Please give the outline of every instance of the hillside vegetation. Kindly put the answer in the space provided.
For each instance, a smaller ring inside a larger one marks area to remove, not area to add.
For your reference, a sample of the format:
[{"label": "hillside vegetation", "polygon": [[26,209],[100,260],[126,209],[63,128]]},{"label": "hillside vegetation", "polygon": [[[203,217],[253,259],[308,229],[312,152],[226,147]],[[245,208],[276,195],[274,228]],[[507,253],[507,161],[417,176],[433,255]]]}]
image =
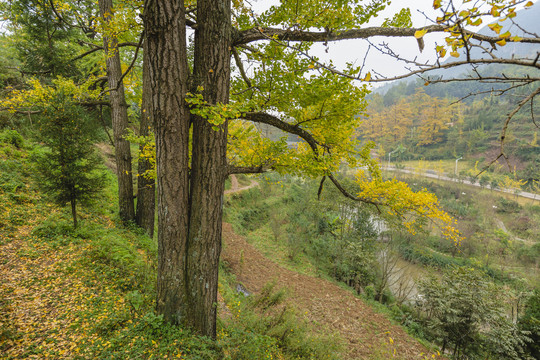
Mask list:
[{"label": "hillside vegetation", "polygon": [[114,211],[115,197],[115,181],[107,169],[101,168],[102,174],[107,177],[105,190],[79,212],[79,226],[74,230],[70,211],[53,205],[34,180],[37,165],[32,160],[43,149],[10,129],[0,133],[0,275],[4,280],[0,287],[0,351],[4,359],[133,359],[137,358],[152,359],[179,358],[190,359],[341,359],[339,340],[316,332],[289,307],[283,307],[283,292],[270,288],[261,294],[246,298],[234,290],[234,276],[223,269],[220,282],[221,318],[217,342],[193,335],[187,330],[164,323],[163,319],[155,314],[155,285],[157,250],[156,242],[135,227],[123,227]]},{"label": "hillside vegetation", "polygon": [[413,175],[401,178],[415,189],[426,188],[437,194],[442,207],[458,219],[457,226],[465,236],[459,246],[440,235],[440,229],[429,224],[416,233],[407,232],[391,218],[367,206],[342,198],[333,187],[325,187],[317,201],[318,183],[293,178],[267,175],[269,183],[262,186],[262,191],[253,190],[234,198],[226,209],[227,219],[254,247],[283,266],[301,272],[330,278],[343,284],[373,304],[383,304],[394,320],[405,326],[412,335],[436,343],[456,358],[525,359],[536,356],[535,348],[540,329],[526,319],[539,316],[533,304],[538,300],[540,207],[531,200],[515,201],[513,195],[502,196],[485,189],[471,187],[457,182],[428,181]]}]

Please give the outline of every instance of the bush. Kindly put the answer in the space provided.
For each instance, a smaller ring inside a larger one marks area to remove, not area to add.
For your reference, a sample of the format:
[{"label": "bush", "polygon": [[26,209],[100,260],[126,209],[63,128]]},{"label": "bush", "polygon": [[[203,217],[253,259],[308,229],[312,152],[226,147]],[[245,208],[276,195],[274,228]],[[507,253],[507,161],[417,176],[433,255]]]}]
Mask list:
[{"label": "bush", "polygon": [[224,294],[228,301],[232,315],[224,328],[218,335],[226,353],[230,354],[231,359],[272,359],[281,358],[278,353],[282,352],[289,359],[341,359],[342,343],[336,337],[323,334],[314,334],[306,321],[302,320],[290,306],[285,303],[286,293],[283,289],[275,291],[275,283],[269,283],[255,296],[245,296],[237,293],[233,294],[229,287],[229,292]]},{"label": "bush", "polygon": [[428,316],[428,328],[432,336],[442,344],[442,350],[453,348],[453,355],[459,358],[466,354],[468,356],[475,354],[478,358],[505,359],[522,360],[522,347],[526,339],[523,332],[519,331],[515,325],[506,318],[501,291],[480,272],[474,269],[462,267],[454,267],[444,272],[442,279],[432,276],[419,283],[419,291],[424,296],[423,309]]},{"label": "bush", "polygon": [[502,197],[498,199],[497,210],[495,210],[499,213],[516,213],[520,212],[522,208],[519,204],[518,202],[504,198],[503,199]]},{"label": "bush", "polygon": [[17,149],[21,149],[24,145],[24,140],[22,136],[15,130],[14,130],[7,129],[1,132],[0,133],[0,142],[7,144],[14,145]]},{"label": "bush", "polygon": [[527,301],[524,315],[520,318],[518,323],[520,328],[530,333],[529,337],[531,341],[527,343],[527,350],[532,357],[536,359],[540,359],[540,290],[536,289]]}]

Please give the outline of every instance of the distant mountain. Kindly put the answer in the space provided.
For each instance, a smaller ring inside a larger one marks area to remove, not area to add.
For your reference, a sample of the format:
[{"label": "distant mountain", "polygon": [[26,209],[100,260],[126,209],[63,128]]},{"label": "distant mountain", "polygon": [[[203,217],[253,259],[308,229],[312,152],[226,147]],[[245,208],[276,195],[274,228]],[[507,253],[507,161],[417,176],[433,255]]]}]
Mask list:
[{"label": "distant mountain", "polygon": [[[508,31],[513,35],[524,36],[522,28],[538,37],[540,33],[540,2],[536,2],[532,7],[518,11],[513,23],[509,20],[504,21],[501,33]],[[539,46],[535,44],[515,43],[508,42],[505,46],[498,46],[494,53],[496,55],[503,58],[531,58],[537,54],[540,50]],[[462,77],[472,70],[472,66],[467,65],[452,68],[435,70],[426,74],[430,77],[437,76],[447,79],[458,77]],[[415,88],[421,85],[416,78],[410,78],[389,83],[376,89],[372,92],[383,95],[399,84],[401,88]],[[494,75],[508,72],[525,71],[530,74],[531,69],[520,69],[520,67],[513,67],[494,65],[479,67],[481,73]],[[440,89],[446,87],[453,88],[447,96],[460,97],[468,94],[456,94],[456,89],[459,93],[459,86],[454,86],[450,84],[439,84],[437,93],[441,93]],[[473,49],[471,54],[473,58],[489,58],[490,56],[480,49]],[[484,35],[495,36],[496,34],[486,25],[477,32]],[[457,61],[465,56],[465,50],[462,50],[460,58],[449,58],[443,63],[445,64]],[[471,86],[465,86],[463,90],[470,90]],[[446,92],[442,89],[442,93]]]},{"label": "distant mountain", "polygon": [[[508,31],[514,36],[525,36],[523,29],[535,35],[540,33],[540,3],[536,3],[532,7],[518,11],[514,21],[508,20],[502,23],[503,27],[500,34]],[[505,46],[498,46],[493,52],[494,55],[503,58],[530,58],[536,55],[540,49],[537,44],[517,43],[508,42]],[[452,78],[467,73],[473,67],[467,66],[462,66],[451,69],[437,70],[429,73],[429,75],[443,76],[443,78]],[[491,56],[483,50],[478,48],[471,49],[471,57],[476,59],[483,58],[491,58]],[[487,24],[478,31],[482,35],[495,36],[498,35],[489,28]],[[450,58],[445,61],[444,64],[462,60],[466,55],[465,49],[462,49],[460,58]],[[479,68],[485,68],[486,66]]]},{"label": "distant mountain", "polygon": [[[534,34],[536,37],[540,32],[540,2],[536,2],[532,7],[518,11],[513,23],[509,20],[507,20],[502,24],[503,26],[501,33],[508,31],[513,35],[522,36],[526,36],[522,29]],[[508,58],[513,56],[516,57],[532,57],[540,50],[537,44],[513,43],[509,42],[504,46],[498,48],[495,53],[500,57]],[[492,36],[497,35],[485,25],[479,32],[482,34]],[[514,25],[516,22],[519,26]]]}]

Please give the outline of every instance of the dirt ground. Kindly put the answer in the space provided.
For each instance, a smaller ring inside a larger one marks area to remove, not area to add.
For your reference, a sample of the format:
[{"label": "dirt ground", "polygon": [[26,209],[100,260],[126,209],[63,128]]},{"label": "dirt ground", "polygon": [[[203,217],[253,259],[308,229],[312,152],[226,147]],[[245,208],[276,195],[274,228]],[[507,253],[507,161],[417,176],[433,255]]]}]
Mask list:
[{"label": "dirt ground", "polygon": [[[314,328],[324,328],[337,333],[345,340],[347,346],[349,359],[369,359],[374,357],[381,359],[417,359],[432,358],[432,353],[417,341],[410,337],[401,327],[394,325],[384,316],[375,312],[372,308],[351,293],[324,279],[300,274],[282,267],[265,257],[242,237],[235,233],[230,224],[223,223],[223,246],[222,259],[228,263],[240,283],[251,293],[257,293],[269,282],[275,280],[279,288],[283,287],[289,289],[289,300],[296,307],[299,313],[304,314],[308,320],[314,324]],[[236,191],[244,190],[237,185],[232,187]]]}]

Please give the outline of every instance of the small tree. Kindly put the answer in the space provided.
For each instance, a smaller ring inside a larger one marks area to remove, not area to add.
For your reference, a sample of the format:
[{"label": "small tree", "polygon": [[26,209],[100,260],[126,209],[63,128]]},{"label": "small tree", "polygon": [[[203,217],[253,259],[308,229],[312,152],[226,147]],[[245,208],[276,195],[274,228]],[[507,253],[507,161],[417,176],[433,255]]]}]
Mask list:
[{"label": "small tree", "polygon": [[104,174],[97,171],[101,160],[97,154],[91,140],[95,135],[96,129],[94,124],[81,106],[76,105],[71,97],[60,90],[54,93],[47,103],[43,104],[40,122],[40,132],[41,138],[47,149],[44,153],[37,156],[37,167],[42,188],[54,201],[59,206],[71,205],[71,209],[74,227],[77,228],[77,214],[76,207],[77,203],[85,202],[104,186]]},{"label": "small tree", "polygon": [[536,359],[540,358],[540,290],[536,289],[527,301],[525,307],[524,315],[519,320],[519,324],[520,328],[528,332],[529,332],[529,337],[531,341],[527,344],[527,349],[531,356]]},{"label": "small tree", "polygon": [[419,284],[420,293],[424,296],[424,308],[428,317],[428,325],[433,334],[442,344],[442,351],[453,346],[453,356],[458,359],[466,358],[472,353],[477,352],[482,358],[499,359],[523,359],[522,352],[527,338],[505,315],[505,311],[499,290],[479,271],[471,268],[458,267],[447,270],[441,280],[433,276]]}]

